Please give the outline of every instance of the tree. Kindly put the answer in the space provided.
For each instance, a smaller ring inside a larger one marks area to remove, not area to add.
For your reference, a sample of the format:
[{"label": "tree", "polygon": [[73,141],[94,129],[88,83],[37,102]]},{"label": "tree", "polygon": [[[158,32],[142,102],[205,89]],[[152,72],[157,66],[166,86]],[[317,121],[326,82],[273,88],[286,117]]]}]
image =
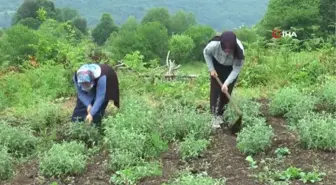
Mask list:
[{"label": "tree", "polygon": [[41,23],[42,22],[34,18],[30,17],[23,19],[20,20],[18,24],[21,24],[30,28],[33,29],[37,30],[39,27]]},{"label": "tree", "polygon": [[191,26],[195,25],[197,24],[195,16],[191,13],[187,13],[181,10],[177,12],[171,17],[171,24],[170,28],[173,33],[176,34],[181,34]]},{"label": "tree", "polygon": [[13,25],[17,24],[20,20],[31,17],[32,18],[38,19],[38,10],[42,8],[46,11],[48,18],[54,18],[56,14],[56,12],[55,7],[53,2],[48,0],[25,0],[18,9],[13,18],[12,23]]},{"label": "tree", "polygon": [[170,16],[169,12],[167,8],[153,8],[149,9],[143,18],[141,22],[143,24],[151,22],[155,22],[156,21],[160,23],[169,31],[170,29],[171,19],[170,21]]},{"label": "tree", "polygon": [[169,41],[169,49],[171,52],[172,59],[176,61],[178,63],[183,63],[190,62],[191,60],[191,56],[190,58],[193,49],[195,46],[195,45],[191,37],[184,35],[173,35]]},{"label": "tree", "polygon": [[56,11],[56,20],[61,21],[59,22],[64,22],[73,20],[77,17],[81,17],[80,16],[77,10],[70,8],[57,8]]},{"label": "tree", "polygon": [[138,27],[139,24],[138,23],[135,17],[134,16],[130,16],[121,27],[120,30],[125,31],[135,31]]},{"label": "tree", "polygon": [[107,13],[104,13],[101,18],[100,22],[92,31],[92,36],[95,42],[99,45],[103,45],[110,36],[112,32],[116,32],[118,31],[118,27],[115,24],[113,20],[111,15]]},{"label": "tree", "polygon": [[75,18],[72,22],[72,25],[77,28],[77,29],[81,31],[81,33],[86,34],[87,34],[87,21],[86,19],[81,17],[79,17]]},{"label": "tree", "polygon": [[262,35],[268,37],[266,38],[271,38],[271,31],[275,28],[279,28],[283,30],[291,30],[291,27],[295,27],[298,30],[303,30],[301,31],[296,31],[299,39],[305,39],[311,36],[307,29],[313,25],[320,25],[321,17],[319,11],[320,0],[307,0],[303,1],[289,0],[270,0],[267,11],[261,22],[258,25],[259,31]]},{"label": "tree", "polygon": [[188,28],[184,33],[186,35],[190,37],[193,41],[195,45],[195,47],[193,48],[191,56],[193,60],[199,61],[203,61],[204,60],[203,55],[203,50],[206,45],[211,38],[215,35],[215,30],[209,26],[196,25],[198,26],[193,26]]},{"label": "tree", "polygon": [[333,0],[321,0],[320,9],[320,13],[322,17],[322,19],[321,26],[323,31],[330,34],[334,34],[335,30],[335,25],[336,23],[335,16],[336,2]]},{"label": "tree", "polygon": [[[168,38],[169,38],[167,29],[161,23],[157,22],[149,22],[139,26],[137,30],[137,37],[136,42],[142,43],[140,44],[144,47],[138,50],[145,56],[145,60],[148,60],[160,58],[164,58],[166,54],[168,47]],[[140,50],[143,49],[145,50]]]},{"label": "tree", "polygon": [[29,55],[33,56],[36,52],[36,48],[35,47],[38,43],[39,38],[35,31],[35,30],[30,29],[27,27],[20,24],[18,24],[6,30],[5,35],[1,38],[0,47],[0,61],[2,62],[7,61],[11,63],[13,65],[18,65],[22,64],[25,60],[27,60]]}]

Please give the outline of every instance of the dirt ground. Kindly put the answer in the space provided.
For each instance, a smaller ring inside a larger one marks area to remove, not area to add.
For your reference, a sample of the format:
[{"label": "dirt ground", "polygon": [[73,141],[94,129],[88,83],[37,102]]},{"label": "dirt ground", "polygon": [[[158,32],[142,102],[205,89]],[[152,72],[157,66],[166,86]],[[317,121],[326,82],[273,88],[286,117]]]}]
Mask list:
[{"label": "dirt ground", "polygon": [[[210,147],[203,155],[203,157],[186,162],[183,162],[178,155],[177,147],[171,143],[169,151],[163,154],[161,159],[163,166],[163,175],[160,177],[149,177],[142,180],[139,184],[144,185],[159,185],[175,177],[176,173],[180,170],[186,169],[188,167],[195,173],[206,171],[211,177],[218,178],[226,177],[228,185],[247,185],[262,184],[257,182],[255,178],[251,176],[252,172],[248,167],[248,162],[244,159],[246,158],[236,147],[236,138],[225,131],[220,130],[214,133],[212,139]],[[336,184],[336,157],[335,153],[315,150],[305,150],[298,146],[298,140],[295,134],[287,130],[285,120],[281,118],[268,117],[267,112],[267,107],[263,106],[262,111],[267,118],[267,122],[272,126],[276,135],[273,139],[273,146],[265,152],[253,157],[259,163],[261,159],[270,158],[275,158],[274,151],[279,147],[289,147],[291,154],[285,157],[284,161],[278,168],[284,170],[289,167],[292,166],[311,171],[316,167],[320,171],[325,172],[327,175],[322,182],[315,184],[331,185]],[[38,171],[38,162],[35,160],[22,165],[17,168],[15,177],[9,182],[0,184],[7,185],[48,185],[56,180],[59,185],[108,185],[111,174],[106,173],[106,166],[108,158],[107,152],[101,152],[91,159],[87,170],[84,174],[62,180],[44,179],[39,176]],[[297,185],[304,183],[298,181],[291,183]],[[265,103],[266,100],[259,101]]]}]

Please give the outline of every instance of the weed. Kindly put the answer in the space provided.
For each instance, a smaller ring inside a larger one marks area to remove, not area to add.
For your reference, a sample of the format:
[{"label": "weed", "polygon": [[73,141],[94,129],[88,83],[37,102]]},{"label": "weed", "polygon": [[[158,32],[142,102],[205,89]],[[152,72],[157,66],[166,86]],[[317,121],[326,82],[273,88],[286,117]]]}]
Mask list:
[{"label": "weed", "polygon": [[145,177],[154,176],[158,176],[162,175],[161,165],[156,162],[151,162],[153,163],[145,163],[141,165],[130,167],[120,171],[118,171],[111,177],[110,182],[115,184],[118,185],[133,185],[137,184],[138,181]]},{"label": "weed", "polygon": [[299,120],[297,126],[297,131],[299,136],[299,140],[303,147],[310,149],[335,150],[336,148],[336,137],[335,133],[336,127],[336,119],[333,115],[325,113],[319,114],[320,113],[316,113],[314,114],[310,114]]},{"label": "weed", "polygon": [[32,154],[35,150],[38,139],[32,135],[32,133],[30,129],[26,127],[13,127],[2,121],[1,123],[0,121],[0,146],[6,147],[8,148],[8,152],[17,157],[24,157]]},{"label": "weed", "polygon": [[12,157],[10,155],[7,151],[7,148],[4,148],[0,149],[0,180],[6,180],[10,179],[13,175],[14,170],[12,161]]},{"label": "weed", "polygon": [[52,176],[56,176],[58,177],[66,175],[72,175],[81,173],[85,171],[87,163],[87,159],[85,145],[81,143],[74,141],[69,142],[65,142],[61,144],[54,144],[49,151],[45,152],[44,154],[40,156],[40,170],[41,174],[48,177]]},{"label": "weed", "polygon": [[282,147],[284,148],[278,148],[275,150],[275,154],[276,154],[278,158],[280,158],[286,155],[289,155],[290,154],[290,150],[286,147]]},{"label": "weed", "polygon": [[257,164],[257,162],[251,157],[253,156],[247,156],[245,160],[249,162],[249,168],[254,169],[258,167]]},{"label": "weed", "polygon": [[175,179],[168,183],[164,183],[163,185],[225,185],[226,183],[226,179],[224,178],[218,179],[214,179],[210,177],[205,173],[196,174],[196,175],[190,173],[190,172],[184,171],[186,172],[183,172]]},{"label": "weed", "polygon": [[237,148],[242,152],[245,154],[249,155],[253,155],[263,151],[267,148],[266,147],[271,147],[272,140],[271,140],[274,135],[273,130],[271,126],[267,126],[266,123],[260,122],[257,123],[251,126],[244,127],[240,133],[238,133],[237,140]]},{"label": "weed", "polygon": [[184,141],[180,143],[179,151],[181,155],[183,160],[189,159],[190,158],[194,158],[200,156],[206,149],[210,143],[211,142],[205,139],[198,139],[200,140],[195,139],[193,135],[191,134],[187,136]]}]

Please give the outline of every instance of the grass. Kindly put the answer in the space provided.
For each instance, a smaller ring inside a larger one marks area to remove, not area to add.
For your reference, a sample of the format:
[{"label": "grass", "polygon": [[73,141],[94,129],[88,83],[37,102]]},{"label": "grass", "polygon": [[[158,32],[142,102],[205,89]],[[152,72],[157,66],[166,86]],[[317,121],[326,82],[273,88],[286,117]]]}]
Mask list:
[{"label": "grass", "polygon": [[[189,164],[196,160],[202,159],[212,142],[211,125],[211,116],[208,112],[209,86],[209,77],[205,63],[183,64],[178,74],[200,74],[195,80],[181,80],[169,81],[141,78],[127,71],[118,71],[120,81],[122,105],[120,110],[115,110],[103,121],[102,130],[89,129],[77,123],[69,123],[69,116],[72,110],[68,103],[51,103],[57,98],[73,95],[72,82],[64,77],[68,73],[59,66],[42,65],[39,69],[30,69],[24,73],[6,74],[0,77],[3,83],[13,80],[13,84],[8,86],[3,84],[4,89],[1,95],[1,117],[4,121],[0,125],[0,146],[8,148],[1,151],[0,162],[5,168],[0,168],[2,180],[12,178],[12,171],[14,160],[23,156],[38,156],[40,174],[48,178],[52,176],[63,177],[78,175],[85,173],[89,160],[99,153],[98,149],[107,150],[107,171],[110,175],[110,181],[116,184],[135,184],[148,177],[160,177],[164,170],[160,159],[164,153],[170,151],[173,143],[178,143],[176,150],[179,159]],[[265,98],[270,100],[270,109],[268,113],[281,116],[294,126],[294,131],[299,135],[300,147],[315,150],[335,150],[335,140],[332,136],[331,129],[335,120],[335,115],[331,108],[334,104],[333,81],[320,74],[321,85],[312,86],[304,79],[313,73],[309,70],[313,67],[322,67],[318,64],[309,64],[305,71],[300,71],[302,76],[288,75],[298,69],[293,67],[312,56],[312,61],[319,57],[319,53],[310,53],[304,52],[290,56],[270,52],[264,56],[254,53],[250,56],[243,70],[233,94],[234,99],[244,113],[244,128],[238,136],[236,146],[241,155],[254,155],[258,157],[271,148],[274,144],[272,138],[277,136],[272,127],[267,125],[267,121],[260,111],[261,104],[257,103],[253,99]],[[170,179],[167,184],[224,184],[226,178],[215,178],[202,173],[193,174],[183,171]],[[316,112],[315,105],[323,103],[328,106],[326,114]],[[312,179],[316,174],[308,174],[301,179]],[[276,71],[271,74],[268,66],[273,66]],[[195,108],[201,106],[206,112],[199,112]],[[36,96],[31,93],[32,88],[37,91]],[[307,110],[308,114],[298,114],[303,110]],[[312,112],[315,117],[306,116]],[[62,80],[54,81],[55,76]],[[308,103],[304,103],[304,99],[309,99]],[[283,87],[291,84],[296,86]],[[46,81],[38,80],[43,77]],[[229,114],[229,119],[234,115]],[[11,92],[11,96],[5,95]]]}]

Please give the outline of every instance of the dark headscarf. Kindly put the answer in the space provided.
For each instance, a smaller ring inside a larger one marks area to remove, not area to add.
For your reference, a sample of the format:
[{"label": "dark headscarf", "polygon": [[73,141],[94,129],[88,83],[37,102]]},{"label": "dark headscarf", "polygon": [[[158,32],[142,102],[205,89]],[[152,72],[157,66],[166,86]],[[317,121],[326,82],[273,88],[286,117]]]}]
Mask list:
[{"label": "dark headscarf", "polygon": [[220,43],[222,50],[226,49],[227,48],[231,49],[233,53],[234,57],[235,58],[241,60],[245,59],[244,58],[243,50],[241,49],[237,43],[237,39],[235,33],[231,31],[225,31],[219,36],[217,36],[213,37],[212,41],[220,41]]}]

